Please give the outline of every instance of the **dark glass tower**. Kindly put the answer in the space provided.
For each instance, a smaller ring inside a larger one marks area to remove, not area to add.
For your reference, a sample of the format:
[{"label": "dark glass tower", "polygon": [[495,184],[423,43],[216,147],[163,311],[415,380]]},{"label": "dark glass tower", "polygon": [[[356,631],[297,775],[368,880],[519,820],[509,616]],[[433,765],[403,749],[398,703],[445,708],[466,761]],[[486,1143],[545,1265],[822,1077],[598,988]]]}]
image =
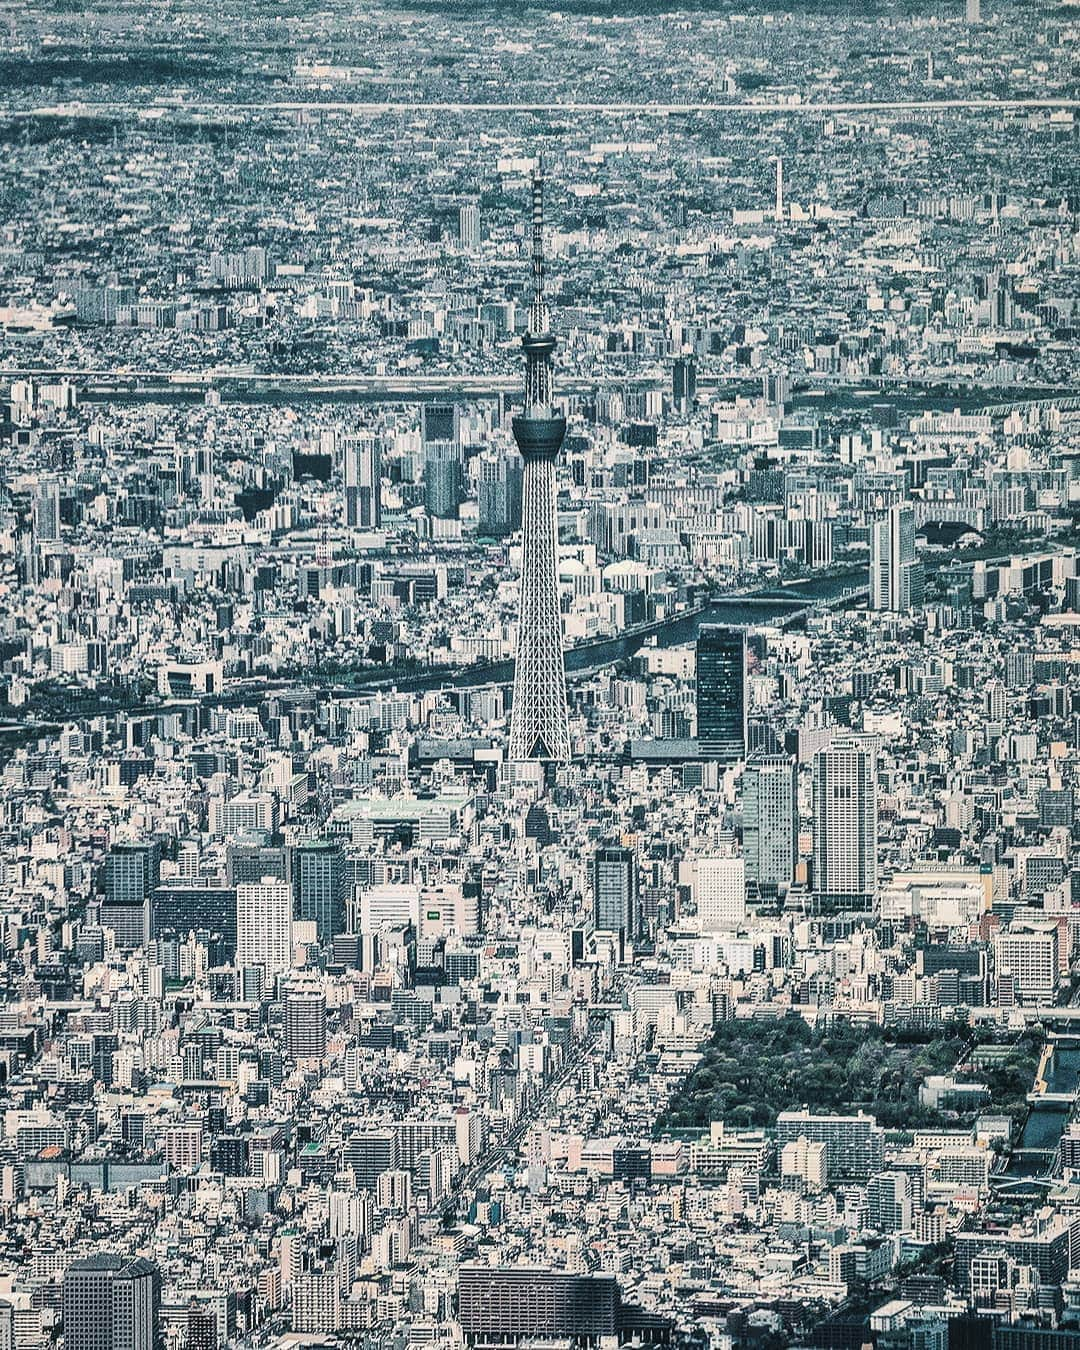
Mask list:
[{"label": "dark glass tower", "polygon": [[631,849],[619,847],[606,847],[598,850],[593,861],[593,883],[594,923],[597,930],[621,932],[625,937],[633,937],[636,929],[637,883],[635,859]]},{"label": "dark glass tower", "polygon": [[319,943],[330,944],[335,935],[344,931],[346,926],[346,891],[345,858],[341,848],[334,840],[309,840],[297,844],[292,853],[292,877],[295,900],[294,914],[299,920],[315,920]]},{"label": "dark glass tower", "polygon": [[747,732],[746,641],[745,630],[719,625],[702,625],[696,647],[696,694],[698,739],[701,756],[727,764],[737,762],[745,756]]}]

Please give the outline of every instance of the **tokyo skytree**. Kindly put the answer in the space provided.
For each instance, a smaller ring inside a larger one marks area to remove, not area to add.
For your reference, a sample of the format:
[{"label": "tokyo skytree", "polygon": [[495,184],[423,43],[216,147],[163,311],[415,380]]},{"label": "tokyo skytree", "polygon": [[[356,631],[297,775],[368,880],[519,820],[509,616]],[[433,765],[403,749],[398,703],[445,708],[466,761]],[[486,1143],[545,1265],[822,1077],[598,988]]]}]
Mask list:
[{"label": "tokyo skytree", "polygon": [[556,345],[544,296],[543,207],[543,175],[538,165],[532,183],[532,265],[533,295],[522,343],[526,360],[523,413],[512,420],[513,433],[524,462],[521,523],[522,553],[519,624],[508,759],[565,762],[570,756],[567,698],[558,583],[558,538],[555,464],[565,436],[566,420],[556,414],[553,403],[552,356]]}]

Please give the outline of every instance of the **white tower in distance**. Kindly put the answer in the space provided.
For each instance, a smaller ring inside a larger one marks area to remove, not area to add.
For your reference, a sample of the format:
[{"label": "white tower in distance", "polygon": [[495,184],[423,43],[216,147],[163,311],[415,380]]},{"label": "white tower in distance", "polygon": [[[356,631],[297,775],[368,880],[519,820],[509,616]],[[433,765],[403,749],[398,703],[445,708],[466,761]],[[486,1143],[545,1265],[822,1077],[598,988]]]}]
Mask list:
[{"label": "white tower in distance", "polygon": [[570,754],[566,683],[558,583],[558,541],[555,464],[566,432],[566,420],[556,414],[553,402],[552,357],[556,344],[543,294],[543,177],[538,165],[532,182],[532,243],[533,297],[522,342],[526,360],[523,413],[512,420],[513,433],[524,462],[521,517],[522,557],[519,619],[509,749],[510,761],[568,761]]}]

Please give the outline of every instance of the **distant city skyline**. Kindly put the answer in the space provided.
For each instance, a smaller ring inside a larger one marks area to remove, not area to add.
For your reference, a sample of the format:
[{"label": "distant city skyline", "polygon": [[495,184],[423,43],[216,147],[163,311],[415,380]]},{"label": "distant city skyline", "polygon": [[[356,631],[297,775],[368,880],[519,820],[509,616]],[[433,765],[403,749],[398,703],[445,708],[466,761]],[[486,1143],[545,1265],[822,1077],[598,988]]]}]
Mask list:
[{"label": "distant city skyline", "polygon": [[622,3],[216,7],[185,1],[121,16],[97,4],[5,9],[0,133],[0,1350],[647,1350],[1045,1350],[1080,1342],[1080,1050],[1080,343],[1079,11],[1052,0]]}]

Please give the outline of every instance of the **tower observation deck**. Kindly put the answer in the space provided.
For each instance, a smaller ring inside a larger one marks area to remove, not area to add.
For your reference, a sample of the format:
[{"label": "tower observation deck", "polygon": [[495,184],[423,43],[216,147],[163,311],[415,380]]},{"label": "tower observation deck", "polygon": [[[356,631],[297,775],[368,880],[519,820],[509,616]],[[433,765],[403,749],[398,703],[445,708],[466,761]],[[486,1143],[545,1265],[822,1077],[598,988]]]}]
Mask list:
[{"label": "tower observation deck", "polygon": [[526,362],[523,410],[512,422],[513,433],[524,462],[522,498],[522,562],[518,634],[508,755],[511,761],[533,760],[565,762],[570,755],[566,684],[558,580],[558,539],[555,464],[565,436],[566,422],[554,409],[552,359],[556,345],[544,296],[543,179],[539,166],[532,183],[532,299],[522,344]]}]

